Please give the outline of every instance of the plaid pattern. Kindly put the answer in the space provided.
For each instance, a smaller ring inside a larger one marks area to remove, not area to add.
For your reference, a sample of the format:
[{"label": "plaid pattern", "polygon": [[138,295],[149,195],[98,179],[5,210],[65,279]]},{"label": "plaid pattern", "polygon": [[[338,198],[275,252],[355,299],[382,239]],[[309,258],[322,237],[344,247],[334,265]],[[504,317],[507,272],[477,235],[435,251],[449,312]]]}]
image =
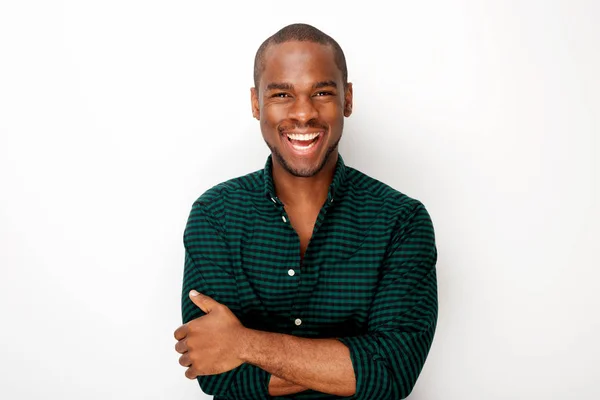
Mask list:
[{"label": "plaid pattern", "polygon": [[[276,196],[271,174],[272,158],[268,158],[264,169],[220,184],[205,192],[193,205],[184,234],[185,260],[182,296],[182,316],[185,323],[204,314],[188,299],[188,291],[195,289],[228,306],[246,327],[310,338],[336,338],[349,347],[357,382],[356,399],[401,399],[409,394],[423,366],[432,342],[437,321],[436,248],[431,218],[421,203],[346,165],[340,155],[328,197],[319,214],[303,261],[300,257],[300,243],[281,202]],[[216,395],[215,399],[267,399],[270,374],[253,365],[244,364],[233,370],[219,375],[198,377],[203,392]],[[340,397],[308,390],[282,399],[332,399]]]}]

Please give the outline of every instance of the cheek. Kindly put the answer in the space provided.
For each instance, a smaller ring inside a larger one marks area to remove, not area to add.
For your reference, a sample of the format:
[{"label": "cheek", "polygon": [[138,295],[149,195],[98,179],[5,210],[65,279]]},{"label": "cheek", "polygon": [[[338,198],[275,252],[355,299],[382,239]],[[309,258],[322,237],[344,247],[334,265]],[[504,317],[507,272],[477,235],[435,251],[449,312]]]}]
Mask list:
[{"label": "cheek", "polygon": [[281,123],[283,119],[275,110],[271,109],[266,109],[261,112],[260,125],[261,132],[264,139],[269,141],[274,140],[279,135],[278,131],[278,127]]},{"label": "cheek", "polygon": [[266,127],[275,126],[279,123],[286,118],[287,114],[285,107],[279,106],[265,106],[261,113],[261,126]]},{"label": "cheek", "polygon": [[267,136],[272,130],[273,125],[270,122],[267,117],[263,114],[261,114],[260,125],[261,131],[263,134],[263,136]]},{"label": "cheek", "polygon": [[336,105],[328,105],[319,110],[319,116],[321,120],[328,123],[331,127],[338,125],[342,123],[344,118],[343,111],[341,108]]},{"label": "cheek", "polygon": [[323,102],[320,104],[315,105],[319,111],[319,115],[323,118],[328,118],[335,119],[341,116],[343,117],[343,102],[337,101],[329,101],[327,102]]}]

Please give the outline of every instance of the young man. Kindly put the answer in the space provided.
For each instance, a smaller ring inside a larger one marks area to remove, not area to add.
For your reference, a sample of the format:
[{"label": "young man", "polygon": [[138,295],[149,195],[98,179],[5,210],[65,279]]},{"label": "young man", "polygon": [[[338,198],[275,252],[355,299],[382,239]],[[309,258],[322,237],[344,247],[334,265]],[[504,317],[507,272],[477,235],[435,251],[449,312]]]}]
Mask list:
[{"label": "young man", "polygon": [[337,150],[345,118],[352,114],[353,93],[342,49],[332,38],[310,25],[296,24],[285,27],[266,40],[257,51],[251,95],[252,114],[260,123],[262,134],[272,153],[263,170],[225,182],[207,191],[194,203],[184,235],[185,253],[182,305],[183,325],[175,331],[176,347],[188,378],[197,378],[203,390],[217,399],[264,399],[275,396],[292,399],[326,399],[344,396],[367,400],[404,398],[410,393],[423,366],[433,338],[437,319],[436,252],[432,222],[423,204],[345,165]]}]

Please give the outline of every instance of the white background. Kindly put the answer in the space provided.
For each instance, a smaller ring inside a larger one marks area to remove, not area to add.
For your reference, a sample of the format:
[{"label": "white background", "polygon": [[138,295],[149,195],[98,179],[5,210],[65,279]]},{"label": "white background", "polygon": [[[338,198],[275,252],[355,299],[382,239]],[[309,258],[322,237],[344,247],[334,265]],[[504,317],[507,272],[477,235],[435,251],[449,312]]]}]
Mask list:
[{"label": "white background", "polygon": [[354,114],[347,122],[341,151],[347,163],[423,202],[431,213],[437,233],[440,316],[432,351],[410,399],[600,399],[599,208],[600,4],[593,1],[485,1],[313,2],[89,1],[4,1],[0,5],[0,399],[203,399],[197,383],[186,379],[174,348],[173,332],[180,324],[180,295],[183,266],[182,232],[192,203],[202,192],[218,182],[262,168],[268,152],[249,107],[253,56],[263,39],[292,22],[308,22],[334,36],[345,50],[355,94]]}]

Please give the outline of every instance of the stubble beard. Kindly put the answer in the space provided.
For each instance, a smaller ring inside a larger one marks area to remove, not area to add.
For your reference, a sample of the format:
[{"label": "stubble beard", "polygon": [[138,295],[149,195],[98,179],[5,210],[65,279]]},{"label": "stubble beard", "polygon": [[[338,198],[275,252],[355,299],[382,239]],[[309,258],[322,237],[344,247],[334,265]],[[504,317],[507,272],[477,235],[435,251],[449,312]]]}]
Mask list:
[{"label": "stubble beard", "polygon": [[332,153],[338,148],[339,142],[341,139],[341,134],[339,139],[328,148],[322,160],[315,168],[295,169],[288,163],[279,151],[277,147],[271,144],[265,140],[265,142],[278,162],[284,169],[287,172],[293,176],[298,177],[309,178],[314,176],[318,174],[324,167],[327,163],[330,158]]}]

